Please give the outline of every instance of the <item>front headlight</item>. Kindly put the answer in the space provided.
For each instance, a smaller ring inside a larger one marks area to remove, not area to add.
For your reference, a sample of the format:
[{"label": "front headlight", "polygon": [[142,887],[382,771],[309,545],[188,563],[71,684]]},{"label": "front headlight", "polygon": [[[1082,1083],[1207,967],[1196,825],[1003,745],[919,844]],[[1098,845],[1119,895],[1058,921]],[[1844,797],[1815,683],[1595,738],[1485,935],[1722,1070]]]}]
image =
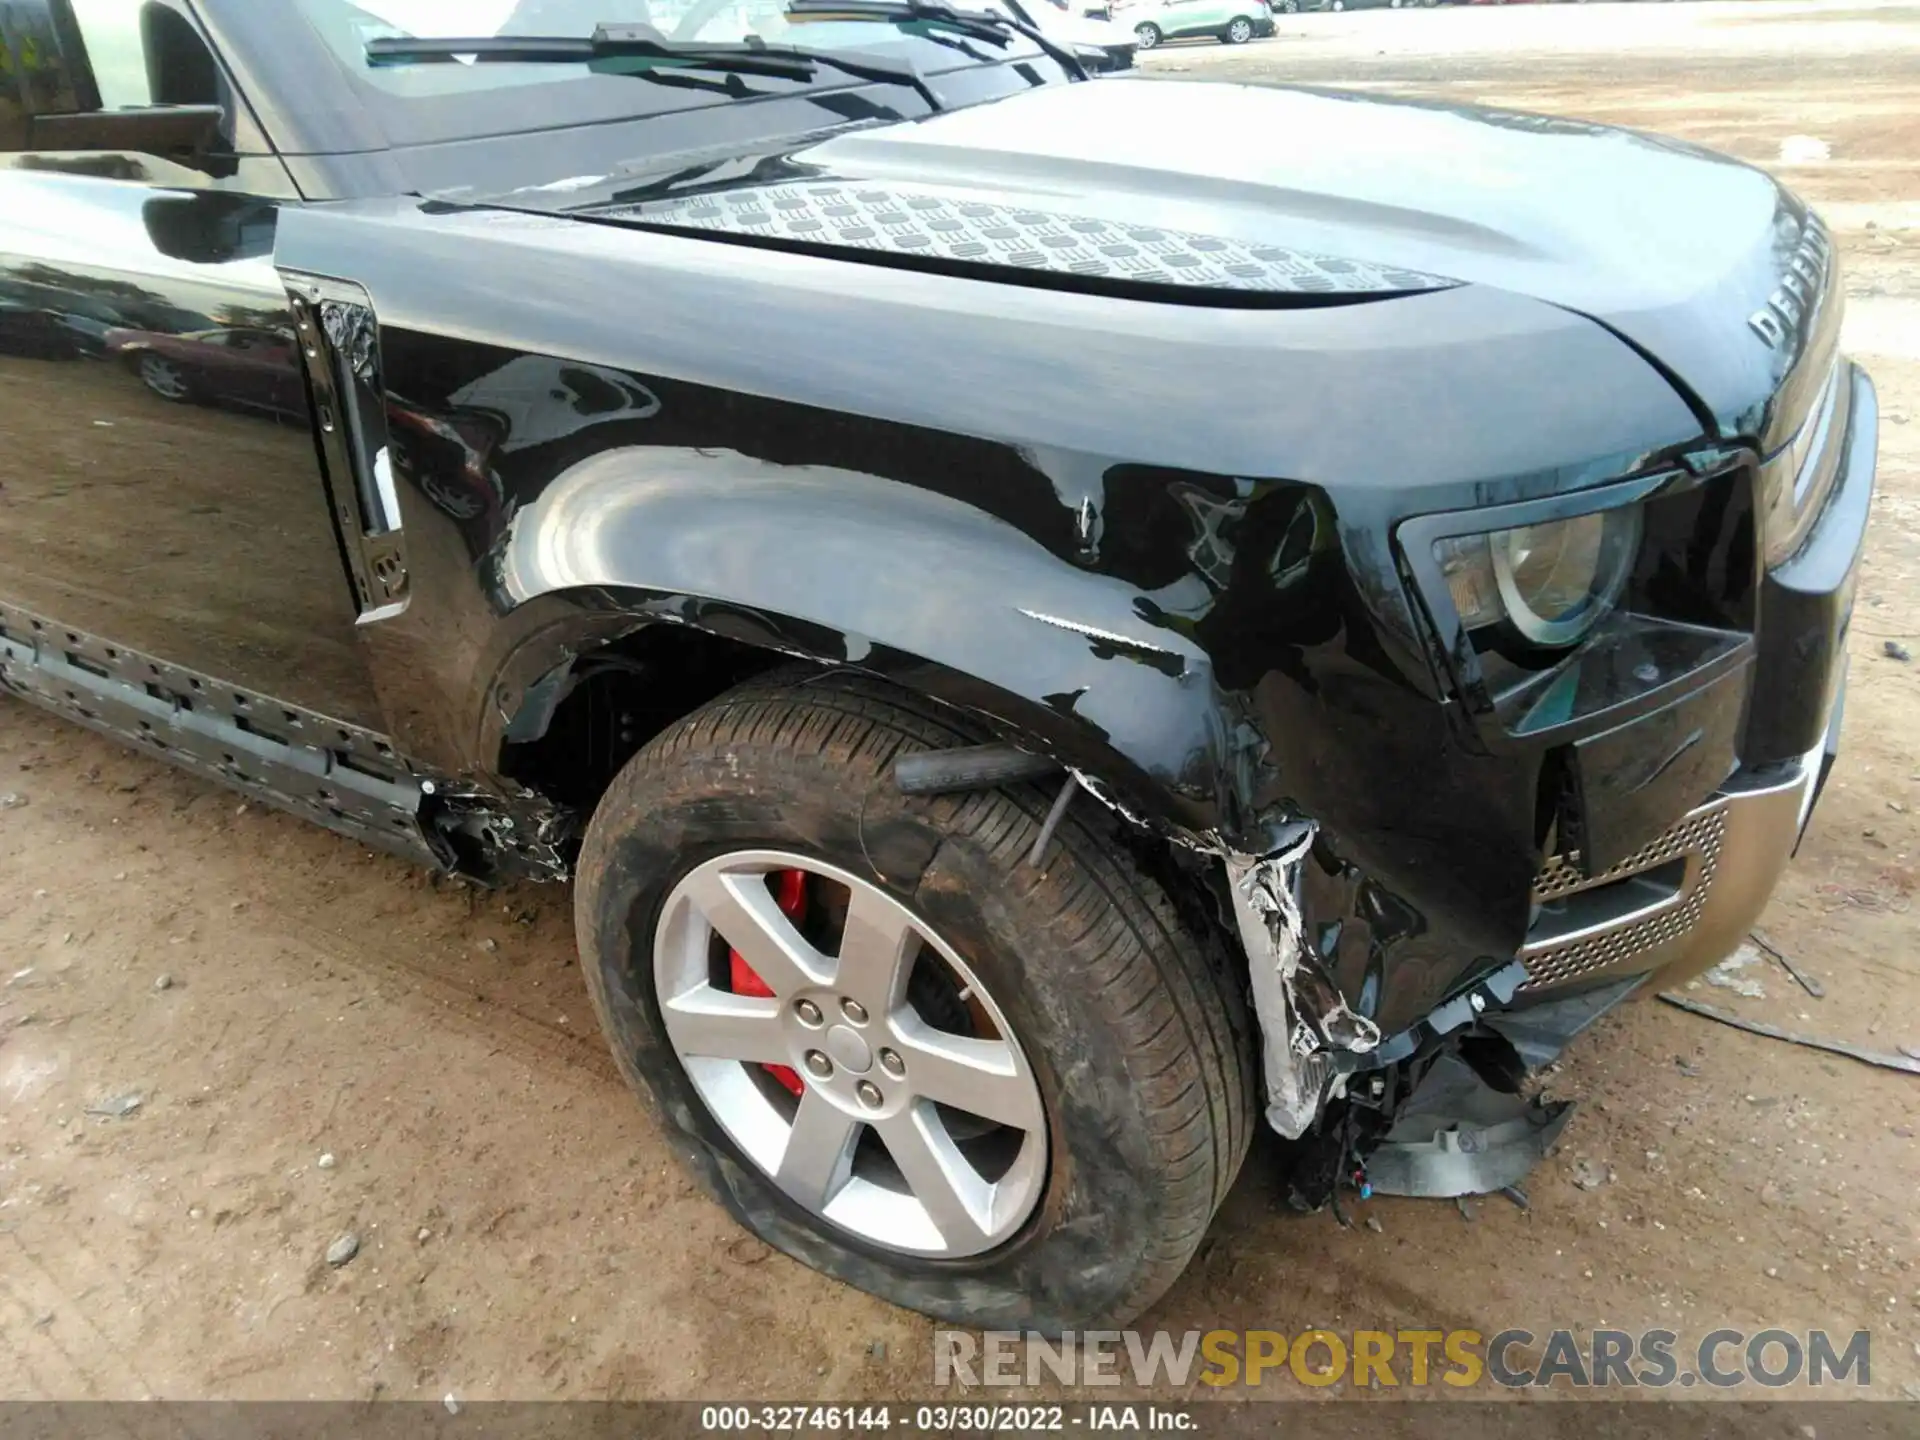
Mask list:
[{"label": "front headlight", "polygon": [[1506,623],[1529,644],[1547,648],[1571,645],[1587,632],[1617,599],[1631,571],[1638,548],[1641,524],[1639,506],[1628,506],[1477,535],[1451,537],[1435,541],[1434,553],[1464,627],[1470,630]]}]

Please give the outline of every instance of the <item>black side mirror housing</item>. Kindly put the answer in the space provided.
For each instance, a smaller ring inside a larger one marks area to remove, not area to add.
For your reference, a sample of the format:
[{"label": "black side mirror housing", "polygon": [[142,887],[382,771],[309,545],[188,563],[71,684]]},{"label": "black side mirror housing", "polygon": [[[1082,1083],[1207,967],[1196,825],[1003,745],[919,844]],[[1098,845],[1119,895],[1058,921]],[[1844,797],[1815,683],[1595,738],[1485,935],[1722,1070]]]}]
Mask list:
[{"label": "black side mirror housing", "polygon": [[131,151],[190,163],[220,145],[225,112],[219,105],[171,105],[118,110],[97,110],[78,114],[36,115],[30,120],[31,149],[50,151]]},{"label": "black side mirror housing", "polygon": [[0,141],[9,150],[64,152],[124,152],[151,155],[202,168],[202,157],[221,151],[225,111],[217,104],[165,104],[113,110],[105,110],[70,0],[0,0]]},{"label": "black side mirror housing", "polygon": [[204,265],[272,254],[278,206],[248,197],[219,193],[182,194],[168,193],[147,198],[142,208],[144,225],[157,252],[178,260]]}]

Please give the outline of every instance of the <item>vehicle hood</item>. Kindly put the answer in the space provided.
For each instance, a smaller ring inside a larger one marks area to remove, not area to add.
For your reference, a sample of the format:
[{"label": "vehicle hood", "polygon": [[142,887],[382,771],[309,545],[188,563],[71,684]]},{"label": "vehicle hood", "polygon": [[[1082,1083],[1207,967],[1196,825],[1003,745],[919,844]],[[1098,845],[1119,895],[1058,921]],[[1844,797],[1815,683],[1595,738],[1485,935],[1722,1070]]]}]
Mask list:
[{"label": "vehicle hood", "polygon": [[[1323,91],[1203,83],[1117,80],[1049,87],[918,121],[855,130],[742,170],[733,184],[600,209],[603,217],[846,252],[879,263],[929,257],[960,264],[1011,264],[1068,277],[1127,277],[1085,240],[1086,222],[1165,228],[1189,252],[1224,243],[1221,294],[1177,293],[1203,303],[1232,303],[1228,295],[1294,291],[1311,303],[1469,284],[1498,287],[1589,316],[1653,359],[1723,434],[1755,436],[1774,428],[1769,403],[1805,354],[1831,344],[1838,308],[1826,233],[1798,201],[1759,170],[1673,140],[1582,122],[1462,106]],[[964,225],[967,204],[988,223],[1030,231],[997,248]],[[953,224],[961,249],[932,229],[922,214]],[[1278,275],[1254,276],[1253,267],[1278,256]]]}]

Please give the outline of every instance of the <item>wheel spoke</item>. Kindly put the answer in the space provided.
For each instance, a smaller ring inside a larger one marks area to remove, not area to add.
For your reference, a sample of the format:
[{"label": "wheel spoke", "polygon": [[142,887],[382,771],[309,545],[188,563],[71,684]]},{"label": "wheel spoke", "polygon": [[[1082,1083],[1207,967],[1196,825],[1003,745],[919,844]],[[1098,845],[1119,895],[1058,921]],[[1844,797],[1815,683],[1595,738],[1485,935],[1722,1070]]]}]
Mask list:
[{"label": "wheel spoke", "polygon": [[1006,1041],[957,1036],[934,1030],[910,1012],[895,1019],[894,1030],[898,1051],[905,1063],[907,1087],[916,1095],[1004,1125],[1030,1131],[1041,1128],[1044,1122],[1037,1089],[1032,1079],[1020,1073],[1014,1050]]},{"label": "wheel spoke", "polygon": [[913,1105],[876,1126],[904,1179],[949,1248],[966,1253],[983,1247],[990,1231],[992,1190],[959,1150],[930,1105]]},{"label": "wheel spoke", "polygon": [[777,1184],[794,1199],[816,1211],[824,1210],[850,1177],[853,1150],[861,1125],[824,1096],[810,1089],[802,1095],[776,1176]]},{"label": "wheel spoke", "polygon": [[890,1014],[903,997],[913,958],[919,948],[919,935],[908,915],[882,893],[864,886],[851,890],[834,983],[837,989],[864,1004],[873,1016]]},{"label": "wheel spoke", "polygon": [[675,1046],[682,1055],[763,1063],[782,1062],[789,1059],[779,1021],[779,1002],[765,997],[738,996],[704,986],[664,1001],[664,1015]]},{"label": "wheel spoke", "polygon": [[761,874],[714,872],[689,878],[688,894],[713,928],[778,996],[786,996],[798,989],[822,983],[826,977],[825,961],[801,936],[781,909]]},{"label": "wheel spoke", "polygon": [[[681,878],[663,905],[654,933],[651,981],[668,1041],[706,1109],[762,1175],[809,1214],[889,1252],[954,1258],[981,1254],[1016,1233],[1046,1188],[1049,1119],[1034,1075],[1010,1022],[964,959],[881,885],[827,861],[783,850],[743,848],[708,859]],[[798,922],[781,908],[795,870],[829,886],[810,891]],[[921,960],[929,967],[917,980],[952,982],[907,998]],[[816,945],[808,936],[837,927],[839,943]],[[770,1082],[765,1070],[790,1089],[800,1080],[797,1100]],[[764,984],[747,983],[746,967]]]}]

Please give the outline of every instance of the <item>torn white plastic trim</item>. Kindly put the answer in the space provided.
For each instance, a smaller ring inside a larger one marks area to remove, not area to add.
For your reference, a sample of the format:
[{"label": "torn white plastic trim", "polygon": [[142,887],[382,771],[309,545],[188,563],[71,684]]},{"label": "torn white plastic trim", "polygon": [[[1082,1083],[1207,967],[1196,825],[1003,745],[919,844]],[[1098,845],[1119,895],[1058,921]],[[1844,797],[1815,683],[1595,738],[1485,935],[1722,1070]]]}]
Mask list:
[{"label": "torn white plastic trim", "polygon": [[1339,1004],[1337,1015],[1308,1017],[1299,1000],[1295,984],[1306,942],[1296,889],[1299,868],[1312,845],[1316,830],[1311,824],[1295,842],[1272,855],[1262,858],[1231,852],[1224,857],[1237,925],[1247,957],[1256,1017],[1262,1033],[1263,1078],[1267,1121],[1283,1138],[1297,1139],[1312,1123],[1329,1094],[1333,1060],[1322,1039],[1323,1034],[1345,1035],[1344,1048],[1366,1053],[1379,1043],[1378,1027]]},{"label": "torn white plastic trim", "polygon": [[1309,828],[1292,847],[1265,859],[1230,852],[1225,859],[1237,925],[1248,960],[1256,1018],[1262,1033],[1263,1076],[1267,1122],[1282,1136],[1293,1140],[1305,1132],[1319,1110],[1328,1066],[1324,1053],[1314,1062],[1319,1040],[1303,1022],[1296,1028],[1289,983],[1298,967],[1304,936],[1294,885],[1295,870],[1311,846],[1315,831]]}]

